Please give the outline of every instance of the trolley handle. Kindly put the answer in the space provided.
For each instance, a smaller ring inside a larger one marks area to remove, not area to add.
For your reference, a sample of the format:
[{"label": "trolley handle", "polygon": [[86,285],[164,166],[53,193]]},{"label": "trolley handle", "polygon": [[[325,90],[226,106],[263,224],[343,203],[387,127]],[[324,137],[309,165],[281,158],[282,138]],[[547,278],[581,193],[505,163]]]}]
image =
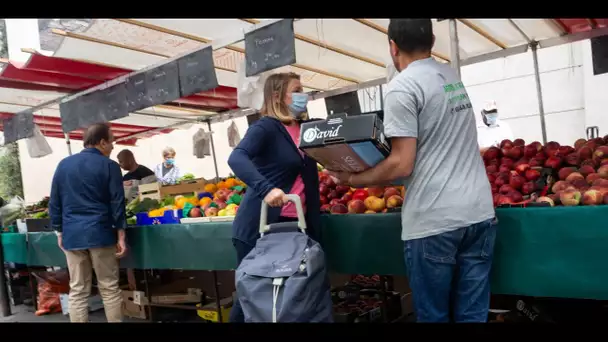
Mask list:
[{"label": "trolley handle", "polygon": [[[295,203],[298,219],[298,227],[303,233],[307,229],[306,224],[305,218],[301,201],[300,196],[292,194],[287,194],[286,197],[287,201]],[[270,230],[270,225],[267,224],[267,218],[268,206],[266,202],[262,201],[259,232],[261,236],[262,235]]]}]

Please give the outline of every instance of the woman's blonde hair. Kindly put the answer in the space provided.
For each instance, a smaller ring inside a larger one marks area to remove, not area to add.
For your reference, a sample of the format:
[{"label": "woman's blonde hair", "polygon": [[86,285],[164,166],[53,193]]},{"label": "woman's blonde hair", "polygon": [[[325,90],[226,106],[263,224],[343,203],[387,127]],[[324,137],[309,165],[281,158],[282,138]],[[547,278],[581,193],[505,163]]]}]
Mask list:
[{"label": "woman's blonde hair", "polygon": [[176,153],[175,150],[171,147],[167,147],[162,150],[162,156],[165,157],[169,155],[174,155],[175,157]]},{"label": "woman's blonde hair", "polygon": [[[264,100],[260,115],[274,117],[276,118],[285,124],[291,124],[294,120],[293,116],[290,114],[290,110],[287,104],[285,104],[284,99],[287,92],[289,82],[292,80],[300,80],[300,76],[298,74],[289,72],[291,73],[278,73],[270,75],[266,80],[264,87]],[[308,119],[308,115],[305,111],[297,118],[302,119]]]}]

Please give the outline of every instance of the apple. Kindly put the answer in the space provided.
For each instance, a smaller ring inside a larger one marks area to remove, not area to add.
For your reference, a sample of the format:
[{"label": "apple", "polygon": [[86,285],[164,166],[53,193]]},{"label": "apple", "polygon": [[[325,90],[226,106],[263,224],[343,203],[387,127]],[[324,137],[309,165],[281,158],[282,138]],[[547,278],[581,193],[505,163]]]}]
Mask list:
[{"label": "apple", "polygon": [[368,187],[367,190],[369,196],[382,197],[384,192],[384,189],[380,187]]},{"label": "apple", "polygon": [[511,192],[516,191],[510,185],[506,184],[504,185],[502,185],[499,189],[499,193],[505,195]]},{"label": "apple", "polygon": [[605,140],[603,138],[599,137],[595,138],[591,140],[597,143],[598,147],[603,145],[605,144]]},{"label": "apple", "polygon": [[499,158],[501,155],[501,150],[498,148],[493,146],[489,148],[484,152],[483,159],[490,160]]},{"label": "apple", "polygon": [[529,181],[529,182],[524,183],[522,186],[522,193],[525,195],[529,195],[533,193],[536,189],[536,186],[534,182]]},{"label": "apple", "polygon": [[513,202],[514,203],[518,203],[523,201],[523,197],[521,193],[517,191],[513,191],[506,195],[506,196],[510,198]]},{"label": "apple", "polygon": [[550,204],[551,207],[555,206],[555,205],[554,201],[550,198],[545,196],[541,197],[539,197],[536,201],[536,202],[541,203],[546,203]]},{"label": "apple", "polygon": [[507,172],[511,171],[511,167],[507,165],[503,164],[501,164],[498,170],[500,172]]},{"label": "apple", "polygon": [[568,182],[563,180],[559,180],[561,181],[558,181],[553,185],[551,189],[553,193],[557,193],[561,191],[565,190],[572,185]]},{"label": "apple", "polygon": [[566,164],[570,165],[577,166],[579,165],[581,160],[580,159],[579,155],[576,153],[571,153],[567,155],[566,154],[565,160]]},{"label": "apple", "polygon": [[538,152],[534,157],[534,158],[538,159],[538,160],[543,162],[546,161],[547,157],[547,155],[542,151]]},{"label": "apple", "polygon": [[578,172],[572,172],[567,176],[565,180],[568,182],[572,183],[576,180],[583,179],[584,181],[585,177],[583,175]]},{"label": "apple", "polygon": [[600,176],[600,177],[604,179],[608,179],[608,165],[604,165],[600,167],[599,167],[597,171],[597,172]]},{"label": "apple", "polygon": [[327,213],[330,212],[331,206],[330,204],[324,204],[322,205],[321,206],[321,212]]},{"label": "apple", "polygon": [[578,171],[581,175],[585,176],[585,177],[592,173],[595,173],[595,169],[592,166],[588,165],[582,165]]},{"label": "apple", "polygon": [[600,165],[601,166],[608,165],[608,158],[601,160]]},{"label": "apple", "polygon": [[549,157],[546,161],[544,165],[546,167],[555,169],[559,169],[562,163],[562,162],[561,158],[557,157]]},{"label": "apple", "polygon": [[585,178],[588,184],[591,185],[597,180],[600,179],[602,179],[600,175],[596,173],[590,173],[592,174],[588,174],[586,178]]},{"label": "apple", "polygon": [[221,200],[217,199],[219,200],[215,200],[214,202],[217,206],[219,210],[225,209],[227,205],[225,201]]},{"label": "apple", "polygon": [[571,183],[573,187],[583,192],[589,189],[589,185],[586,180],[577,178],[578,179],[573,180]]},{"label": "apple", "polygon": [[585,191],[582,197],[582,201],[583,205],[598,205],[603,203],[603,198],[600,191],[591,189],[586,191]]},{"label": "apple", "polygon": [[393,187],[389,187],[385,189],[383,196],[383,198],[387,199],[392,196],[395,195],[400,195],[401,192],[397,189]]},{"label": "apple", "polygon": [[332,190],[331,190],[326,197],[328,198],[326,199],[332,200],[340,197],[338,193],[336,192],[338,191]]},{"label": "apple", "polygon": [[512,141],[508,139],[505,139],[501,141],[500,146],[501,149],[507,147],[505,148],[509,148],[513,147],[513,145]]},{"label": "apple", "polygon": [[496,179],[497,178],[495,174],[487,174],[488,179],[491,184],[495,184],[494,183]]},{"label": "apple", "polygon": [[335,189],[336,191],[340,196],[345,194],[350,191],[350,187],[345,185],[337,185]]},{"label": "apple", "polygon": [[530,158],[534,157],[537,153],[539,151],[535,148],[537,147],[531,144],[524,147],[523,154],[524,156]]},{"label": "apple", "polygon": [[573,147],[569,146],[560,146],[558,149],[558,154],[561,156],[566,156],[576,151],[575,150]]},{"label": "apple", "polygon": [[497,185],[495,184],[491,184],[491,190],[492,194],[494,194],[498,193],[499,189]]},{"label": "apple", "polygon": [[576,140],[574,144],[574,148],[577,150],[584,146],[587,141],[586,139],[581,139],[583,138]]},{"label": "apple", "polygon": [[514,204],[515,202],[509,197],[505,195],[499,195],[497,199],[496,204],[498,206],[505,204]]},{"label": "apple", "polygon": [[522,157],[523,155],[523,147],[519,146],[515,146],[507,150],[505,155],[510,158],[514,160],[516,160]]},{"label": "apple", "polygon": [[518,174],[510,176],[509,185],[514,189],[521,189],[521,188],[525,182],[525,178],[524,178]]},{"label": "apple", "polygon": [[530,165],[526,163],[523,163],[516,166],[515,169],[520,175],[524,175],[530,168]]},{"label": "apple", "polygon": [[362,201],[366,199],[369,195],[368,191],[364,189],[356,189],[353,193],[353,197],[352,195],[353,200],[356,199],[362,200]]},{"label": "apple", "polygon": [[503,173],[499,173],[494,183],[495,184],[499,187],[501,187],[501,186],[509,183],[509,177],[508,173],[501,172]]},{"label": "apple", "polygon": [[210,207],[205,210],[205,216],[207,217],[211,217],[218,216],[219,209],[215,207]]},{"label": "apple", "polygon": [[331,189],[335,189],[336,185],[336,184],[332,177],[331,176],[327,176],[329,177],[324,178],[323,183],[324,184],[329,188]]},{"label": "apple", "polygon": [[384,199],[375,196],[371,196],[367,198],[366,198],[364,202],[365,205],[368,210],[373,210],[377,212],[380,212],[386,207]]},{"label": "apple", "polygon": [[523,139],[519,138],[513,141],[513,145],[516,146],[521,146],[521,147],[525,146],[525,141]]},{"label": "apple", "polygon": [[607,187],[608,189],[608,180],[604,179],[597,179],[599,180],[595,180],[592,185],[594,186],[603,187]]},{"label": "apple", "polygon": [[330,191],[330,190],[326,185],[321,183],[319,186],[319,193],[322,195],[326,196]]},{"label": "apple", "polygon": [[344,214],[348,213],[348,209],[344,204],[340,203],[334,205],[332,205],[330,209],[330,213],[333,214]]},{"label": "apple", "polygon": [[537,170],[531,169],[527,169],[524,175],[527,180],[530,181],[535,181],[541,177],[541,173]]},{"label": "apple", "polygon": [[363,201],[359,200],[353,200],[348,203],[348,212],[356,214],[363,213],[366,211],[366,207]]},{"label": "apple", "polygon": [[403,203],[403,199],[398,195],[391,195],[386,201],[386,207],[389,208],[396,208],[401,207]]},{"label": "apple", "polygon": [[201,217],[202,215],[201,211],[200,209],[195,207],[196,208],[191,209],[189,213],[189,216],[192,217]]},{"label": "apple", "polygon": [[529,164],[532,167],[536,167],[543,166],[543,162],[538,159],[534,157],[530,159]]},{"label": "apple", "polygon": [[581,198],[581,193],[577,190],[565,190],[560,193],[560,202],[565,206],[575,206],[579,205]]},{"label": "apple", "polygon": [[351,194],[350,193],[346,193],[342,196],[341,201],[342,199],[343,203],[347,203],[353,199]]},{"label": "apple", "polygon": [[593,155],[593,151],[588,145],[584,145],[586,146],[581,147],[578,151],[579,156],[581,160],[584,160],[591,159]]},{"label": "apple", "polygon": [[600,159],[608,158],[608,146],[598,146],[594,152],[593,155],[594,158],[598,159],[602,160]]},{"label": "apple", "polygon": [[543,146],[540,142],[536,141],[535,141],[531,143],[530,144],[530,145],[535,146],[537,150],[538,152],[539,150],[539,152],[543,150]]},{"label": "apple", "polygon": [[508,157],[502,157],[500,161],[500,165],[505,165],[511,168],[514,166],[515,162],[514,160]]},{"label": "apple", "polygon": [[331,200],[329,203],[331,207],[332,205],[332,207],[338,204],[345,204],[345,203],[342,199],[336,198],[332,199]]},{"label": "apple", "polygon": [[553,141],[549,141],[545,146],[545,149],[556,150],[558,150],[561,145],[557,142]]}]

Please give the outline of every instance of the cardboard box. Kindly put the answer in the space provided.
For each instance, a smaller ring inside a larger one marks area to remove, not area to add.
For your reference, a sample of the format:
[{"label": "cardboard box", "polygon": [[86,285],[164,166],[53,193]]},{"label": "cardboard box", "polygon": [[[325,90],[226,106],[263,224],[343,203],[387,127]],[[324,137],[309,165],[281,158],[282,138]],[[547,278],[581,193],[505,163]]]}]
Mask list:
[{"label": "cardboard box", "polygon": [[179,184],[162,186],[160,188],[160,197],[163,198],[167,196],[173,196],[182,195],[187,196],[195,194],[199,192],[204,192],[204,188],[207,180],[201,178],[189,181],[185,181]]},{"label": "cardboard box", "polygon": [[[98,310],[103,309],[103,304],[101,296],[99,294],[91,296],[90,296],[88,301],[89,303],[89,312],[93,312]],[[69,313],[69,295],[67,294],[60,294],[60,301],[63,315],[68,315]]]},{"label": "cardboard box", "polygon": [[300,144],[299,148],[330,171],[343,171],[355,173],[367,170],[386,158],[390,153],[390,145],[384,134],[383,124],[376,114],[365,114],[353,116],[347,116],[343,114],[336,114],[326,120],[304,123],[301,127]]},{"label": "cardboard box", "polygon": [[[140,291],[127,291],[123,290],[122,293],[123,301],[122,308],[122,312],[124,316],[134,318],[143,319],[147,319],[147,314],[145,306],[135,303],[134,293]],[[141,297],[140,297],[139,301],[141,301]],[[139,297],[141,294],[139,292]]]}]

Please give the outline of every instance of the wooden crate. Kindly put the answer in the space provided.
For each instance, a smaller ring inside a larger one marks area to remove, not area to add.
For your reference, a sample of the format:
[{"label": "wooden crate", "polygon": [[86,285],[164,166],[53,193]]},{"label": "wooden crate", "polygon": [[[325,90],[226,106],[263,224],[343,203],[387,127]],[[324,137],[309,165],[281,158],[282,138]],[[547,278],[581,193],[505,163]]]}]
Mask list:
[{"label": "wooden crate", "polygon": [[199,193],[197,192],[204,192],[204,188],[206,183],[207,183],[205,179],[195,179],[195,180],[183,182],[179,184],[175,185],[169,185],[160,187],[160,194],[161,198],[168,196],[173,196],[182,195],[186,196]]},{"label": "wooden crate", "polygon": [[139,190],[139,196],[140,200],[142,200],[146,198],[149,198],[155,200],[161,201],[161,194],[160,187],[159,183],[151,183],[149,184],[140,184],[139,187],[138,192]]}]

